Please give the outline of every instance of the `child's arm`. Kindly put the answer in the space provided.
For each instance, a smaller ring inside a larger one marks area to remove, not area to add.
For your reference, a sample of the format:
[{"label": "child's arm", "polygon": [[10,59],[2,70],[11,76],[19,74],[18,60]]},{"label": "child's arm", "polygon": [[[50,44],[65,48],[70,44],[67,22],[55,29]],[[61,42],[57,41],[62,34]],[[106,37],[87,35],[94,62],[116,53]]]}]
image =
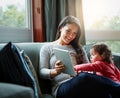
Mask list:
[{"label": "child's arm", "polygon": [[82,64],[76,65],[74,67],[75,71],[78,73],[82,71],[87,71],[98,72],[102,69],[99,67],[103,67],[96,63],[84,63],[86,64]]}]

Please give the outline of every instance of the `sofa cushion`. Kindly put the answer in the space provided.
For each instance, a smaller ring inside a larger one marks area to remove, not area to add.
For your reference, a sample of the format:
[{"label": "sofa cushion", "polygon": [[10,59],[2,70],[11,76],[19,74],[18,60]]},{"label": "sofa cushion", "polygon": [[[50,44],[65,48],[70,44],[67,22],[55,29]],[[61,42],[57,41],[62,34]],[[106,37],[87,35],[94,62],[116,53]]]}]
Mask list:
[{"label": "sofa cushion", "polygon": [[18,85],[14,84],[6,83],[0,83],[0,98],[34,98],[34,93],[32,88]]},{"label": "sofa cushion", "polygon": [[33,88],[34,92],[35,98],[38,98],[38,94],[36,89],[37,87],[36,88],[36,83],[31,71],[30,70],[26,62],[23,58],[21,54],[19,52],[18,48],[10,42],[8,44],[3,47],[0,51],[0,82],[4,82],[16,84],[27,86]]}]

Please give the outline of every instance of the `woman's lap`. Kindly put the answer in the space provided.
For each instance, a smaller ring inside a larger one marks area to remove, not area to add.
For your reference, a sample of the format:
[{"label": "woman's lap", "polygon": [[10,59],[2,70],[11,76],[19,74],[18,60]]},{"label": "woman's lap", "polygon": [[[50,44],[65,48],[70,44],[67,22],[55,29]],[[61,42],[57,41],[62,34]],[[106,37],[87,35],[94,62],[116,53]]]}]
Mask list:
[{"label": "woman's lap", "polygon": [[[120,89],[119,85],[107,78],[103,77],[97,75],[84,72],[82,73],[81,73],[77,76],[70,80],[62,84],[61,85],[58,90],[57,97],[58,98],[68,98],[66,97],[73,98],[85,98],[89,97],[90,98],[90,97],[95,98],[110,98],[109,96],[109,92],[112,92],[112,89],[114,92],[114,88],[116,91],[120,90]],[[115,89],[116,87],[117,89]]]}]

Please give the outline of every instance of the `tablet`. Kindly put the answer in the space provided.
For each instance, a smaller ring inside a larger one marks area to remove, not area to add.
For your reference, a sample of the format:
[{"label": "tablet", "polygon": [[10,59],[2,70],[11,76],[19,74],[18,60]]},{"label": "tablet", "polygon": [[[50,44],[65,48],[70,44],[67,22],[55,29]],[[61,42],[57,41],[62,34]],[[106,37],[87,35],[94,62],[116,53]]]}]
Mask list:
[{"label": "tablet", "polygon": [[73,76],[76,76],[76,73],[74,69],[71,57],[70,52],[67,50],[57,48],[53,48],[55,55],[58,60],[62,60],[61,61],[65,66],[65,68],[63,72],[64,72]]}]

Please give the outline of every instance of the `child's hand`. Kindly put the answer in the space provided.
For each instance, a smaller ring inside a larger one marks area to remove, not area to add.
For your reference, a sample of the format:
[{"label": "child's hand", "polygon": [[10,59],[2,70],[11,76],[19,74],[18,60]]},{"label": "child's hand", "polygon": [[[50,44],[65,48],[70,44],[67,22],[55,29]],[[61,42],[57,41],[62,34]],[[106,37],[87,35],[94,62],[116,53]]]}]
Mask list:
[{"label": "child's hand", "polygon": [[76,69],[74,65],[74,69],[77,76],[78,75],[78,71]]}]

